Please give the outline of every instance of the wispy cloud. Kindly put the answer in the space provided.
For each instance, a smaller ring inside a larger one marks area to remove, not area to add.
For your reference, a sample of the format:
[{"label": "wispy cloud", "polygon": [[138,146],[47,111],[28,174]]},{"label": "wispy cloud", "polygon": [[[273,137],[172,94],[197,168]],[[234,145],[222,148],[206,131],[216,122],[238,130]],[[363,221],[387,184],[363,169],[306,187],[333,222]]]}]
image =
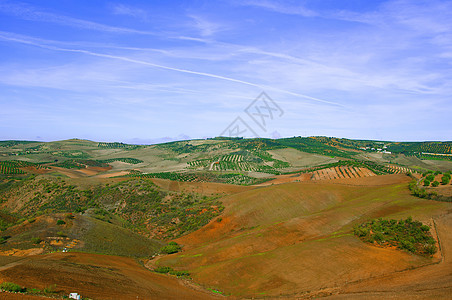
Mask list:
[{"label": "wispy cloud", "polygon": [[16,37],[6,34],[0,34],[0,39],[26,44],[31,45],[50,50],[66,52],[79,53],[87,55],[112,59],[153,67],[161,69],[183,73],[205,77],[227,81],[241,84],[256,87],[260,89],[275,91],[293,96],[302,98],[325,104],[339,106],[343,106],[342,104],[294,92],[271,86],[258,84],[243,80],[225,76],[204,72],[190,70],[162,65],[123,56],[113,55],[95,52],[82,49],[73,49],[57,47],[58,46],[47,45],[39,43],[32,39],[27,39],[23,37]]},{"label": "wispy cloud", "polygon": [[299,4],[297,5],[293,5],[279,1],[269,0],[250,0],[246,1],[235,2],[240,5],[252,6],[257,7],[271,11],[284,14],[295,15],[299,15],[305,17],[313,17],[318,16],[318,13],[303,6]]},{"label": "wispy cloud", "polygon": [[140,19],[146,21],[148,18],[148,13],[143,9],[138,8],[122,4],[120,4],[114,3],[116,4],[111,4],[111,9],[113,14],[118,15],[122,15],[129,16]]},{"label": "wispy cloud", "polygon": [[53,23],[65,26],[98,31],[118,33],[138,34],[145,35],[155,35],[154,32],[138,30],[130,28],[112,26],[90,21],[66,16],[48,12],[42,11],[30,5],[22,3],[13,3],[6,1],[2,1],[0,4],[0,11],[4,13],[16,16],[25,20],[45,22]]},{"label": "wispy cloud", "polygon": [[193,24],[195,28],[199,31],[202,37],[207,37],[211,36],[219,31],[224,30],[225,30],[224,26],[221,25],[215,22],[209,21],[205,18],[198,15],[189,15],[189,17],[193,20]]}]

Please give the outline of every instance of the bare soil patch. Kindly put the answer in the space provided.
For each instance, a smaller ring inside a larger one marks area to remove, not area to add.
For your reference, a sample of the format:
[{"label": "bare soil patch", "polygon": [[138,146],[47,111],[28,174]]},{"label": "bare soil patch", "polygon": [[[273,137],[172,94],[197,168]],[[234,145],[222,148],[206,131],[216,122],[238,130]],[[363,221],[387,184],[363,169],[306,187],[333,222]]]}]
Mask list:
[{"label": "bare soil patch", "polygon": [[[56,253],[52,254],[29,257],[14,264],[0,272],[0,281],[11,281],[28,288],[37,288],[41,289],[52,284],[57,284],[57,290],[65,293],[76,292],[85,297],[96,299],[212,299],[219,298],[204,291],[192,289],[176,278],[151,272],[143,267],[134,260],[129,258],[81,253]],[[24,298],[9,298],[12,299],[29,299],[24,296]]]}]

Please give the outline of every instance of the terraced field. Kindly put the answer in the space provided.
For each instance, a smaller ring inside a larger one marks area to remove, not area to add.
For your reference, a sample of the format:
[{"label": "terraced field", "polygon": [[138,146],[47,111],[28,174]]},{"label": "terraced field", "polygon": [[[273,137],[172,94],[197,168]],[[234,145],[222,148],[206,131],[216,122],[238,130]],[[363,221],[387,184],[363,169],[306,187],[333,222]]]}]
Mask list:
[{"label": "terraced field", "polygon": [[313,172],[311,180],[339,179],[342,178],[359,178],[363,177],[376,176],[376,174],[366,168],[361,167],[341,166],[336,167],[318,170]]},{"label": "terraced field", "polygon": [[386,166],[389,170],[391,172],[395,174],[400,174],[413,173],[417,173],[417,171],[407,167],[392,165],[386,165]]}]

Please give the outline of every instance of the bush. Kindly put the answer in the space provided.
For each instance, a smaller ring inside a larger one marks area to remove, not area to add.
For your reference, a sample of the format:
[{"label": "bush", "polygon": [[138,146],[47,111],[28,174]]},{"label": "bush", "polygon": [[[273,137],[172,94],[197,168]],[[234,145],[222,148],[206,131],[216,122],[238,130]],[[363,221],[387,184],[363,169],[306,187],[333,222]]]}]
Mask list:
[{"label": "bush", "polygon": [[429,186],[430,185],[430,181],[426,179],[425,181],[424,179],[424,186]]},{"label": "bush", "polygon": [[185,271],[179,271],[175,270],[170,267],[157,267],[159,268],[154,269],[155,272],[164,274],[168,274],[173,275],[179,277],[185,276],[189,276],[190,274],[189,272]]},{"label": "bush", "polygon": [[153,270],[158,273],[162,273],[164,274],[168,273],[173,269],[169,267],[159,267]]},{"label": "bush", "polygon": [[59,221],[58,219],[56,224],[59,225],[63,225],[67,223],[63,220],[59,219]]},{"label": "bush", "polygon": [[450,182],[451,178],[449,174],[449,176],[445,175],[443,175],[442,180],[442,182],[440,182],[444,185],[446,185]]},{"label": "bush", "polygon": [[50,285],[44,288],[43,292],[46,294],[52,294],[57,292],[56,289],[57,285],[56,287],[56,284],[51,284],[53,285]]},{"label": "bush", "polygon": [[411,216],[406,219],[397,220],[393,219],[388,220],[382,219],[375,219],[354,227],[354,234],[359,237],[363,242],[376,243],[380,245],[394,246],[418,254],[429,254],[431,255],[437,251],[435,244],[436,242],[431,235],[429,226],[423,224],[419,221],[413,220]]},{"label": "bush", "polygon": [[166,246],[162,247],[160,251],[163,253],[170,254],[176,253],[180,251],[182,247],[175,242],[171,242]]},{"label": "bush", "polygon": [[10,282],[4,282],[0,285],[0,289],[4,291],[15,292],[24,292],[25,290],[25,288],[23,288],[17,284]]},{"label": "bush", "polygon": [[425,244],[424,246],[424,250],[426,254],[432,255],[436,253],[437,251],[437,247],[433,244]]},{"label": "bush", "polygon": [[171,270],[169,273],[169,274],[174,275],[178,277],[187,277],[191,274],[189,272],[185,271],[181,271]]},{"label": "bush", "polygon": [[423,225],[420,227],[422,231],[427,232],[430,230],[430,227],[426,225]]},{"label": "bush", "polygon": [[359,237],[363,237],[368,235],[369,231],[367,228],[355,227],[354,230],[354,234],[358,236]]},{"label": "bush", "polygon": [[412,242],[408,240],[402,240],[400,244],[401,248],[404,249],[405,249],[411,252],[415,252],[416,250]]},{"label": "bush", "polygon": [[42,241],[43,240],[39,237],[33,237],[32,239],[31,237],[31,242],[34,244],[40,244]]},{"label": "bush", "polygon": [[429,182],[434,181],[435,177],[433,174],[429,174],[426,178],[426,180],[431,181]]},{"label": "bush", "polygon": [[439,182],[435,180],[432,184],[432,187],[436,187],[439,186]]}]

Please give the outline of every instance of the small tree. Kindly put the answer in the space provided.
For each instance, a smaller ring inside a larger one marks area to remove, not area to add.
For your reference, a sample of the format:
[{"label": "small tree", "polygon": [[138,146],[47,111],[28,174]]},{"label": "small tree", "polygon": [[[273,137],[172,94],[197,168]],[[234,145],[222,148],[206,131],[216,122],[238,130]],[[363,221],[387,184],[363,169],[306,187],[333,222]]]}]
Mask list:
[{"label": "small tree", "polygon": [[425,181],[424,179],[424,186],[429,186],[430,185],[430,181],[426,179]]},{"label": "small tree", "polygon": [[435,180],[432,184],[432,187],[436,187],[439,186],[439,182]]}]

